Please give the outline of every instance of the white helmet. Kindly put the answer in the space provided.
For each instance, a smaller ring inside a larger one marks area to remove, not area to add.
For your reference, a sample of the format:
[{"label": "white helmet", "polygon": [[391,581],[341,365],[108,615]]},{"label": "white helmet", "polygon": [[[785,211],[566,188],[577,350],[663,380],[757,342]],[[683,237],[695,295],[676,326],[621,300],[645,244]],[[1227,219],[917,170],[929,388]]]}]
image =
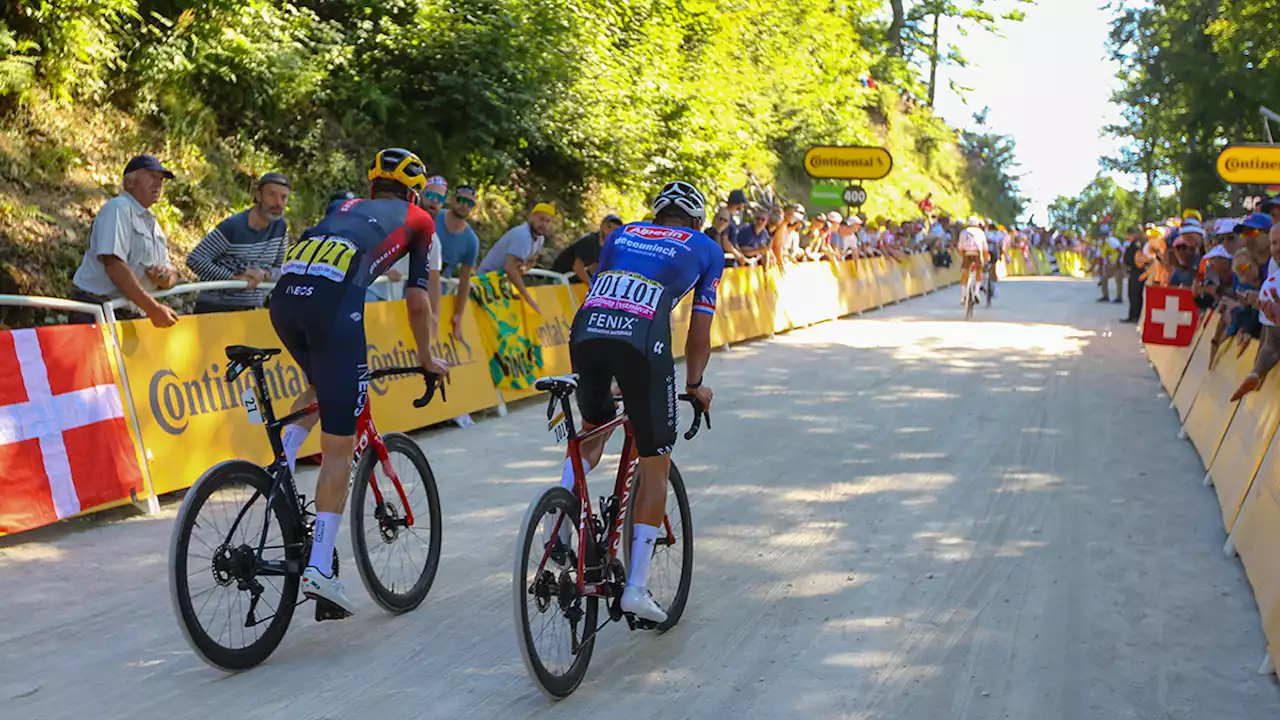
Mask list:
[{"label": "white helmet", "polygon": [[705,197],[692,185],[683,181],[673,181],[666,184],[654,199],[652,206],[652,210],[655,217],[664,209],[673,203],[691,217],[698,219],[705,219]]},{"label": "white helmet", "polygon": [[977,216],[969,216],[966,221],[966,226],[973,227],[979,227],[983,225],[982,219]]}]

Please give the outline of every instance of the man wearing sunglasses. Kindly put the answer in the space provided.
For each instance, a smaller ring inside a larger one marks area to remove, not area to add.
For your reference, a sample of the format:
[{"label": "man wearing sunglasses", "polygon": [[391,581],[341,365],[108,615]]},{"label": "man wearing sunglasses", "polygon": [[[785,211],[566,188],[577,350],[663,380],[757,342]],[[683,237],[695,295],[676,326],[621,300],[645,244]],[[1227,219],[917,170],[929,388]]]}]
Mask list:
[{"label": "man wearing sunglasses", "polygon": [[[450,208],[435,213],[436,229],[442,256],[442,267],[441,274],[445,277],[456,277],[459,281],[457,296],[460,300],[456,302],[451,322],[455,338],[461,336],[462,315],[467,303],[461,299],[469,297],[471,277],[477,264],[480,244],[478,236],[469,223],[469,216],[477,204],[476,189],[462,184],[454,192]],[[439,283],[433,283],[433,299],[435,307],[439,307]]]}]

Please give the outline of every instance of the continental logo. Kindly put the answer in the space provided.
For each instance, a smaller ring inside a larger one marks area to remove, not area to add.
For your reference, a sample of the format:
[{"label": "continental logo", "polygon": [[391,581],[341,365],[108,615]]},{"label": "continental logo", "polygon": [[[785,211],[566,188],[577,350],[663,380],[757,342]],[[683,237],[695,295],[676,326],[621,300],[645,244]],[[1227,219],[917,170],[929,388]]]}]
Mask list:
[{"label": "continental logo", "polygon": [[1232,145],[1223,150],[1217,158],[1216,166],[1219,176],[1226,182],[1236,184],[1262,184],[1266,185],[1280,183],[1280,146],[1254,145]]},{"label": "continental logo", "polygon": [[819,179],[872,180],[884,178],[889,174],[893,166],[892,157],[886,149],[877,147],[847,146],[815,146],[808,149],[803,158],[803,164],[806,171],[811,177]]},{"label": "continental logo", "polygon": [[540,346],[559,346],[568,344],[570,337],[572,326],[564,316],[558,315],[553,320],[537,326],[536,331]]},{"label": "continental logo", "polygon": [[[241,409],[241,397],[247,388],[252,387],[251,373],[246,371],[232,384],[225,383],[223,366],[216,362],[210,364],[199,377],[183,378],[169,368],[158,370],[149,379],[148,397],[151,414],[159,427],[168,434],[176,436],[183,434],[192,420],[201,416]],[[266,388],[278,414],[306,389],[306,380],[296,365],[277,360],[264,366]],[[418,353],[399,340],[394,347],[384,350],[373,344],[368,345],[368,364],[370,370],[401,366],[414,366],[418,364]],[[433,354],[454,367],[474,362],[474,353],[467,343],[449,333],[447,338],[437,341],[432,348]],[[389,383],[399,378],[385,378],[369,385],[376,395],[383,396],[389,391]]]}]

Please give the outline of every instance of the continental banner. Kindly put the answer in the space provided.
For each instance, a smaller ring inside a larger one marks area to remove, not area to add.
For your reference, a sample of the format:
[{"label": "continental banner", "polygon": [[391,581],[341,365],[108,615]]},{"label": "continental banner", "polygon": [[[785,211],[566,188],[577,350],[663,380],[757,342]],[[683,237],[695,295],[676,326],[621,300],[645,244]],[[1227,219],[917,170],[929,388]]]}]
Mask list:
[{"label": "continental banner", "polygon": [[497,271],[474,277],[469,294],[476,315],[493,385],[500,390],[529,390],[537,378],[543,376],[545,365],[542,346],[532,328],[537,326],[537,315],[521,298],[505,272]]},{"label": "continental banner", "polygon": [[[155,328],[147,319],[119,323],[124,361],[156,492],[162,494],[190,486],[206,469],[223,460],[238,458],[266,464],[272,457],[264,427],[251,422],[241,406],[241,394],[253,382],[248,371],[233,383],[225,383],[225,345],[242,344],[268,348],[282,348],[265,310],[184,316],[179,324],[167,329]],[[369,390],[375,424],[381,432],[411,430],[493,406],[497,403],[472,313],[464,313],[462,338],[443,328],[431,352],[452,365],[445,403],[438,397],[425,409],[414,408],[411,401],[421,395],[424,386],[418,375],[372,382]],[[368,303],[364,311],[370,369],[419,364],[403,301]],[[306,388],[306,378],[285,351],[265,364],[267,388],[279,417]],[[313,432],[301,454],[319,453],[319,432]],[[441,317],[451,318],[453,297],[443,298]]]}]

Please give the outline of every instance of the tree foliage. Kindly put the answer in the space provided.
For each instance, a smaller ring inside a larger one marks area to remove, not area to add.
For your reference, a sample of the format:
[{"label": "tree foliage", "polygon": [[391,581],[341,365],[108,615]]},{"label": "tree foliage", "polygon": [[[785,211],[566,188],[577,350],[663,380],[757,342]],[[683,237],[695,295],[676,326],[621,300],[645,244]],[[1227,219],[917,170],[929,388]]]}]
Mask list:
[{"label": "tree foliage", "polygon": [[1020,194],[1016,169],[1015,141],[1010,137],[989,131],[987,127],[988,108],[974,116],[978,130],[962,132],[962,148],[968,162],[968,176],[973,197],[973,209],[980,214],[1008,225],[1014,224],[1026,207],[1026,199]]},{"label": "tree foliage", "polygon": [[[690,179],[721,200],[750,173],[804,201],[810,184],[800,163],[805,147],[814,144],[888,145],[895,153],[895,176],[871,187],[870,212],[905,213],[927,191],[953,215],[970,211],[970,185],[981,186],[984,212],[1003,218],[1016,211],[1011,142],[986,135],[965,136],[967,158],[960,153],[958,134],[930,112],[902,99],[919,89],[920,34],[929,12],[988,29],[998,20],[979,1],[906,3],[901,26],[891,32],[895,12],[882,0],[797,0],[788,3],[748,0],[396,0],[27,0],[0,5],[0,112],[16,127],[25,92],[39,85],[39,106],[120,110],[148,130],[129,141],[164,153],[185,172],[167,191],[162,220],[195,225],[245,199],[251,177],[267,169],[284,169],[295,176],[290,218],[309,222],[333,188],[363,186],[364,164],[380,146],[406,146],[420,153],[434,172],[482,187],[503,224],[514,207],[553,197],[572,220],[589,218],[605,207],[636,216],[655,187],[673,175]],[[65,172],[80,166],[105,188],[112,181],[85,146],[49,143],[21,158],[0,146],[0,181],[65,186]],[[479,215],[485,238],[498,229],[485,225],[487,205]],[[159,136],[163,148],[140,139]]]},{"label": "tree foliage", "polygon": [[[1109,51],[1120,64],[1122,86],[1113,98],[1122,108],[1125,121],[1109,131],[1128,142],[1126,149],[1105,167],[1144,176],[1148,187],[1162,182],[1177,181],[1183,206],[1226,212],[1241,211],[1214,170],[1216,156],[1226,144],[1264,141],[1259,106],[1276,103],[1280,93],[1280,54],[1275,43],[1275,3],[1268,0],[1116,0],[1110,5],[1116,12],[1109,40]],[[1149,204],[1153,192],[1145,191]]]}]

